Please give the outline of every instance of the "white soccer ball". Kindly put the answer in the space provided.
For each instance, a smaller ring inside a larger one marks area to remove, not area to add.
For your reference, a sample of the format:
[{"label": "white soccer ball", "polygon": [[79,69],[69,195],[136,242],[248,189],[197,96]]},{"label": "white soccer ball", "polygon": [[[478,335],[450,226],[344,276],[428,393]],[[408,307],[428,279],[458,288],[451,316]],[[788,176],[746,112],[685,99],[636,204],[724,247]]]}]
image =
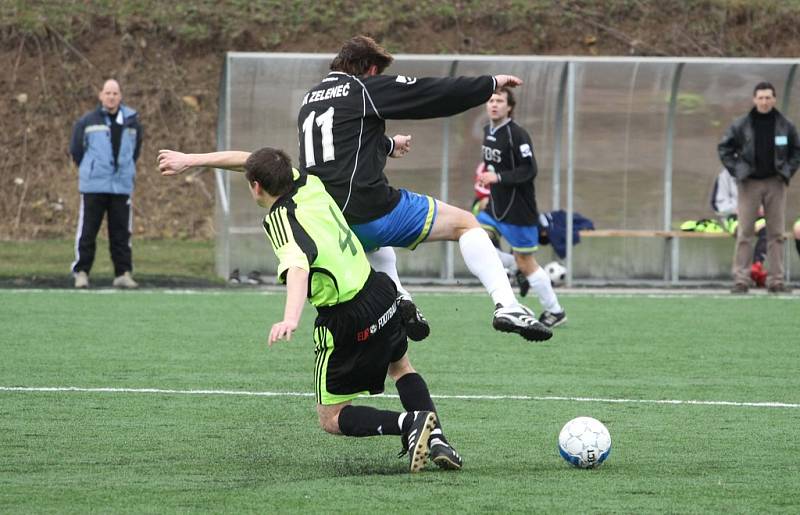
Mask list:
[{"label": "white soccer ball", "polygon": [[564,425],[559,435],[558,443],[560,455],[570,464],[579,468],[597,468],[609,457],[612,443],[610,434],[604,424],[594,418],[582,416],[572,419]]},{"label": "white soccer ball", "polygon": [[548,275],[553,285],[559,285],[563,283],[566,277],[567,269],[556,261],[554,261],[549,263],[544,266],[545,271]]}]

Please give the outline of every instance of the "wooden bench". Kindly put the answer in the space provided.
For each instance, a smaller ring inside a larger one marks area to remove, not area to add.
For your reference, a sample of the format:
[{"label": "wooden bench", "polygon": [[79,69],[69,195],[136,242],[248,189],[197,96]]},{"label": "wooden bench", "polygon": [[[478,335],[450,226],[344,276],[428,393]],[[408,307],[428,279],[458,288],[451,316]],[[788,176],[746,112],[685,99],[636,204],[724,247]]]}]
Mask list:
[{"label": "wooden bench", "polygon": [[[675,285],[679,283],[680,245],[680,239],[715,239],[726,238],[735,243],[735,236],[726,232],[720,232],[716,233],[673,230],[645,230],[623,229],[603,229],[601,230],[591,230],[579,232],[581,238],[663,238],[666,242],[664,261],[664,281]],[[789,281],[791,256],[790,245],[784,244],[784,257],[785,279]],[[788,241],[793,237],[793,233],[784,233]]]},{"label": "wooden bench", "polygon": [[716,233],[666,230],[640,230],[618,229],[608,229],[606,230],[598,230],[580,231],[581,238],[602,237],[658,237],[670,239],[673,238],[718,238],[722,237],[733,238],[733,236],[725,232]]}]

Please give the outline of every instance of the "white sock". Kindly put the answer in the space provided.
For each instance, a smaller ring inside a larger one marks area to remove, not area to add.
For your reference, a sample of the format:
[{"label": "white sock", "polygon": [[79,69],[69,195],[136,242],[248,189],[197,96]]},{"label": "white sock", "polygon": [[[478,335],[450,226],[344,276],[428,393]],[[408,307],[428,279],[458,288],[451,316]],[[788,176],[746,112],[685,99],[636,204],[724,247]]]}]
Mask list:
[{"label": "white sock", "polygon": [[504,268],[514,271],[517,269],[516,265],[516,261],[513,255],[509,253],[503,251],[495,247],[496,252]]},{"label": "white sock", "polygon": [[560,305],[553,289],[552,284],[548,275],[542,267],[538,267],[537,271],[527,277],[532,289],[538,297],[541,304],[544,309],[553,313],[560,313],[564,311]]},{"label": "white sock", "polygon": [[459,244],[462,256],[468,268],[473,275],[478,278],[492,298],[494,304],[500,304],[504,307],[514,305],[517,301],[502,264],[489,237],[482,228],[474,228],[465,232],[459,239]]},{"label": "white sock", "polygon": [[396,286],[398,294],[411,298],[409,292],[403,288],[399,278],[396,266],[396,255],[392,247],[382,247],[367,254],[368,261],[374,270],[385,273],[392,279]]}]

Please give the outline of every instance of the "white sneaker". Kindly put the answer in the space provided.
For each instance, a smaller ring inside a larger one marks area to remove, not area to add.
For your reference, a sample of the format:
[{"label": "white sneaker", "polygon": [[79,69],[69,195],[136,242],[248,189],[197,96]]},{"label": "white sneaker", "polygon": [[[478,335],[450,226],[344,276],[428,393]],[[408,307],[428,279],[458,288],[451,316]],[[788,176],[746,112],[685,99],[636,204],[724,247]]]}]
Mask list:
[{"label": "white sneaker", "polygon": [[80,271],[74,274],[74,288],[81,289],[85,289],[89,287],[89,280],[88,275],[85,271]]},{"label": "white sneaker", "polygon": [[529,308],[521,304],[517,304],[505,307],[497,303],[494,314],[493,323],[493,327],[497,330],[503,332],[517,333],[527,340],[532,341],[545,341],[552,337],[552,331],[540,322]]},{"label": "white sneaker", "polygon": [[129,289],[133,289],[138,288],[138,284],[133,279],[129,271],[124,273],[124,274],[117,277],[113,280],[112,286],[118,288]]}]

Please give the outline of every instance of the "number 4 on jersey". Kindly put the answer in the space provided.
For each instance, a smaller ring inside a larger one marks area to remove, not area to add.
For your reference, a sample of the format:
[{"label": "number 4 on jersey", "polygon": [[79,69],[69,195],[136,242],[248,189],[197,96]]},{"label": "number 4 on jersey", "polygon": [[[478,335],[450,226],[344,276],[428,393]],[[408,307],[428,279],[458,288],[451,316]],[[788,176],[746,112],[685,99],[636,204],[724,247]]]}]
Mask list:
[{"label": "number 4 on jersey", "polygon": [[[325,112],[316,117],[316,125],[321,128],[323,158],[323,162],[328,162],[334,160],[335,156],[333,138],[333,125],[334,107],[329,107]],[[311,111],[302,124],[302,130],[304,134],[304,142],[306,167],[313,167],[316,163],[314,152],[313,135],[313,128],[316,111]]]},{"label": "number 4 on jersey", "polygon": [[353,233],[347,224],[340,220],[333,208],[334,207],[329,206],[329,210],[333,218],[339,227],[339,245],[342,252],[349,248],[352,255],[356,255],[357,251],[356,247],[353,241]]}]

